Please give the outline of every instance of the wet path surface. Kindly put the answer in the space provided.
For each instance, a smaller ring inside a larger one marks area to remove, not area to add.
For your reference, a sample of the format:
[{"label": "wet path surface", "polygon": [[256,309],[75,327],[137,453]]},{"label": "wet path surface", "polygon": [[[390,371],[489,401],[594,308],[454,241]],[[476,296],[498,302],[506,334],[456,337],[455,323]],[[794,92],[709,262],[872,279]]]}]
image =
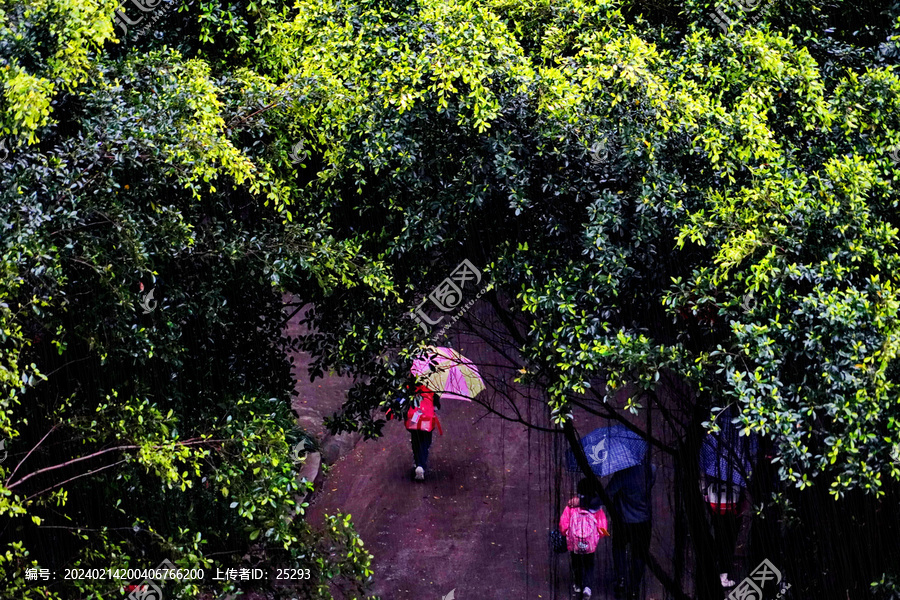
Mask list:
[{"label": "wet path surface", "polygon": [[[559,511],[574,491],[575,477],[561,470],[561,446],[553,442],[558,434],[539,432],[489,414],[478,404],[445,399],[439,414],[445,435],[434,434],[425,482],[414,482],[410,435],[399,421],[388,422],[382,438],[360,443],[330,469],[314,498],[308,514],[313,526],[324,523],[324,514],[349,513],[368,550],[374,555],[374,593],[384,600],[441,600],[454,589],[456,600],[567,600],[570,596],[571,577],[568,554],[552,555],[548,543],[548,531],[558,523]],[[596,556],[597,579],[593,600],[612,599],[613,573],[610,538],[602,540]],[[451,344],[480,366],[486,379],[500,361],[488,348],[475,342],[462,343]],[[657,519],[654,525],[652,552],[660,557],[671,557],[670,519]],[[522,399],[520,390],[511,390],[526,420],[549,427],[546,405]],[[320,380],[301,391],[301,399],[313,404],[330,387],[329,393],[337,393],[342,382]],[[654,510],[659,516],[670,510],[663,485],[654,489]],[[645,600],[660,600],[666,596],[648,571]],[[582,434],[607,422],[584,414],[577,420]]]},{"label": "wet path surface", "polygon": [[547,470],[538,454],[537,434],[495,417],[482,419],[484,408],[468,403],[446,401],[440,413],[445,435],[435,434],[425,482],[411,481],[413,463],[409,435],[400,423],[390,422],[383,439],[361,443],[353,453],[338,463],[327,477],[324,490],[311,511],[314,522],[325,513],[340,509],[350,513],[369,550],[375,555],[375,592],[386,600],[440,599],[455,589],[457,599],[551,598],[547,532],[551,520]]}]

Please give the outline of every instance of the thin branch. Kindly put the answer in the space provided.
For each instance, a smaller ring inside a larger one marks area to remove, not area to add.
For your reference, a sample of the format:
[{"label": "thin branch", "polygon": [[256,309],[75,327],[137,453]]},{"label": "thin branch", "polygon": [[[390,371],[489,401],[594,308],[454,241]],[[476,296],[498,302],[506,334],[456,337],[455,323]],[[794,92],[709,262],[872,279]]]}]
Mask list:
[{"label": "thin branch", "polygon": [[[135,445],[125,445],[105,449],[52,466],[37,470],[25,476],[14,483],[6,485],[7,489],[12,489],[34,476],[47,472],[55,470],[105,454],[116,451],[140,449],[143,446]],[[176,446],[183,446],[225,441],[226,440],[198,440],[196,441],[186,441],[176,443]],[[162,448],[162,445],[154,445],[150,448]]]},{"label": "thin branch", "polygon": [[40,525],[40,529],[60,529],[74,531],[134,531],[134,527],[123,527],[111,528],[107,527],[101,528],[74,527],[54,525]]},{"label": "thin branch", "polygon": [[100,268],[81,259],[80,258],[70,257],[70,260],[77,263],[82,264],[94,270],[99,273],[104,272]]},{"label": "thin branch", "polygon": [[97,457],[107,453],[116,451],[141,448],[135,444],[126,446],[119,446],[106,449],[52,466],[37,470],[25,476],[14,483],[5,485],[9,489],[14,488],[32,477],[42,473],[63,468],[70,465]]},{"label": "thin branch", "polygon": [[67,367],[75,363],[80,362],[93,358],[92,356],[88,356],[70,361],[62,365],[53,371],[49,373],[43,374],[47,377],[51,376],[62,369]]},{"label": "thin branch", "polygon": [[116,462],[72,477],[49,487],[26,498],[26,502],[38,496],[77,479],[91,475],[100,471],[114,467],[127,461],[127,459],[123,459]]},{"label": "thin branch", "polygon": [[[293,317],[299,313],[307,304],[304,304],[297,307],[290,315],[283,319],[282,323],[285,324],[289,323]],[[296,304],[285,304],[285,306],[296,306]]]},{"label": "thin branch", "polygon": [[528,342],[518,329],[512,317],[500,305],[497,295],[496,290],[492,289],[488,293],[484,295],[488,300],[493,308],[495,313],[510,334],[520,347],[524,347]]},{"label": "thin branch", "polygon": [[600,404],[607,409],[607,415],[602,414],[590,408],[582,402],[572,399],[571,403],[592,414],[599,416],[605,416],[616,421],[651,444],[667,454],[673,455],[675,451],[660,440],[639,428],[623,417],[606,404]]},{"label": "thin branch", "polygon": [[475,403],[480,405],[488,411],[488,413],[493,414],[505,420],[515,423],[520,423],[531,429],[544,432],[558,434],[563,432],[558,429],[547,428],[528,422],[521,418],[514,418],[503,414],[485,403],[475,399]]},{"label": "thin branch", "polygon": [[10,481],[21,466],[27,459],[46,439],[54,430],[56,430],[59,424],[57,424],[50,428],[50,429],[33,448],[29,450],[25,457],[18,463],[11,473],[4,484],[8,486],[9,481]]}]

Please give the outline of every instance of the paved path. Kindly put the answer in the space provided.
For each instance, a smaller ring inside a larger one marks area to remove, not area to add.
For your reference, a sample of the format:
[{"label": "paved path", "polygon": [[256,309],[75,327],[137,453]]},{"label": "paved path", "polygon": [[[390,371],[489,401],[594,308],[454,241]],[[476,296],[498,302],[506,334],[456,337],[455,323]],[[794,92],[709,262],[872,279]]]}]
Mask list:
[{"label": "paved path", "polygon": [[546,534],[551,523],[548,473],[538,449],[548,441],[535,439],[540,435],[497,418],[480,419],[485,409],[473,404],[446,401],[441,414],[445,435],[435,435],[426,482],[411,482],[412,460],[409,436],[400,423],[390,423],[384,439],[360,444],[352,454],[339,462],[327,478],[324,491],[313,507],[311,518],[320,520],[322,513],[340,509],[353,515],[357,528],[376,559],[375,592],[386,600],[438,600],[455,588],[457,600],[485,600],[513,598],[553,598]]},{"label": "paved path", "polygon": [[[439,413],[445,435],[435,434],[425,483],[411,481],[413,462],[409,435],[400,422],[389,422],[381,439],[360,443],[331,469],[308,514],[313,525],[323,523],[324,514],[351,513],[357,530],[375,558],[374,592],[384,600],[441,600],[453,589],[457,600],[568,600],[571,579],[568,555],[550,555],[547,532],[557,525],[560,505],[573,494],[575,479],[559,469],[561,447],[554,444],[554,434],[539,432],[487,414],[478,404],[447,400]],[[594,600],[612,599],[612,574],[611,543],[604,539],[597,554],[598,582]],[[452,344],[479,365],[496,365],[502,362],[483,345],[457,342]],[[530,421],[547,425],[546,407],[534,402],[527,417]],[[664,599],[657,582],[648,574],[649,587],[645,600]],[[605,424],[601,420],[579,417],[579,428],[585,432]],[[655,526],[653,547],[657,556],[667,544],[661,540],[659,527]],[[656,486],[655,510],[664,510],[665,497],[662,486]],[[305,389],[304,400],[314,403],[325,389]],[[491,367],[485,366],[481,373],[490,378]]]}]

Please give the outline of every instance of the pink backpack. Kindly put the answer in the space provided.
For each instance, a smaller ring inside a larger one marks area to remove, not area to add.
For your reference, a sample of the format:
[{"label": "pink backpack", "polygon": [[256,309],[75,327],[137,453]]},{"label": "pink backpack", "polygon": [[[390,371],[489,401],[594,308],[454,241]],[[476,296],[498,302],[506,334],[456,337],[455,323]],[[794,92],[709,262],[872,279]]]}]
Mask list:
[{"label": "pink backpack", "polygon": [[575,554],[591,554],[595,552],[601,535],[599,529],[608,530],[606,514],[601,510],[593,513],[583,509],[575,508],[572,513],[567,532],[567,544]]}]

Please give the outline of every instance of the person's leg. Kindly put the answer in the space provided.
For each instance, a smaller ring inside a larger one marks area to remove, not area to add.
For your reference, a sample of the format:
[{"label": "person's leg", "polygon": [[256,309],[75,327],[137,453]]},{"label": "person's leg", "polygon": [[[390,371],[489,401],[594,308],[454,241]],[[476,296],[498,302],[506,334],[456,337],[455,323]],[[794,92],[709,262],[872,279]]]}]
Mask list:
[{"label": "person's leg", "polygon": [[621,598],[627,590],[627,583],[629,568],[627,557],[627,524],[624,523],[620,531],[614,530],[612,534],[613,557],[615,578],[616,582],[615,587],[615,592],[616,598]]},{"label": "person's leg", "polygon": [[584,598],[586,599],[591,597],[591,591],[596,591],[595,582],[595,553],[584,554],[584,567],[583,572],[582,587],[584,590]]},{"label": "person's leg", "polygon": [[638,598],[646,564],[649,558],[649,549],[651,537],[651,523],[649,521],[641,523],[630,524],[632,547],[632,567],[633,569],[630,582],[630,593],[633,598]]},{"label": "person's leg", "polygon": [[731,513],[722,516],[722,555],[723,572],[727,573],[730,580],[736,580],[734,569],[734,558],[738,532],[740,528],[740,520],[737,514]]},{"label": "person's leg", "polygon": [[715,552],[718,563],[718,572],[722,575],[721,580],[724,587],[733,585],[732,568],[737,532],[737,522],[733,515],[727,514],[720,514],[714,511],[710,517],[713,530]]},{"label": "person's leg", "polygon": [[412,448],[413,452],[415,466],[419,466],[422,465],[421,448],[421,432],[417,430],[409,430],[411,435]]},{"label": "person's leg", "polygon": [[583,560],[585,555],[577,554],[573,552],[570,552],[571,560],[573,571],[573,583],[576,591],[581,591],[584,586],[584,577],[585,573]]},{"label": "person's leg", "polygon": [[418,463],[425,469],[427,469],[427,465],[430,447],[433,439],[433,432],[429,431],[421,431],[421,448],[420,453],[421,463]]}]

